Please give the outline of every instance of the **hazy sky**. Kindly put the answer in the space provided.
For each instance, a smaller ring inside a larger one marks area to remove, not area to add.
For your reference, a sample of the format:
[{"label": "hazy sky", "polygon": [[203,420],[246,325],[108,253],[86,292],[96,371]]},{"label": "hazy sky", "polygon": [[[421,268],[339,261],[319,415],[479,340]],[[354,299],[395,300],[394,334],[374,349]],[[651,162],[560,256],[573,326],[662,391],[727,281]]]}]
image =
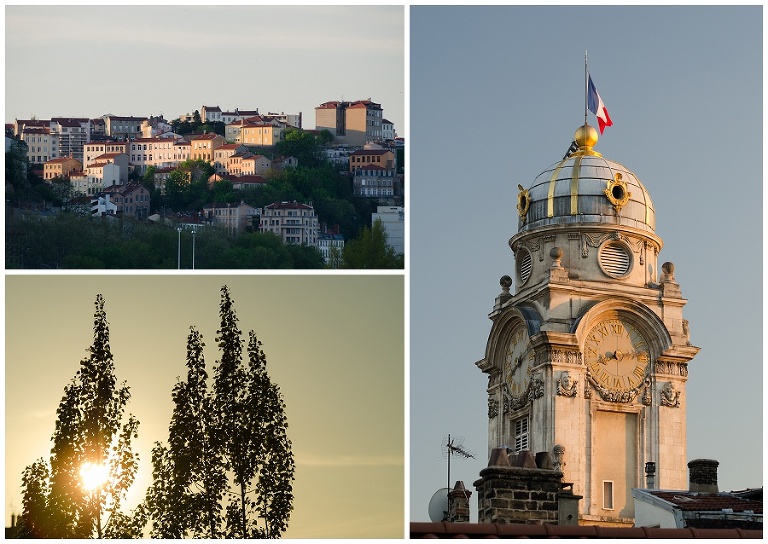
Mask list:
[{"label": "hazy sky", "polygon": [[399,135],[404,136],[404,6],[58,6],[5,6],[6,123],[35,116],[42,119],[58,116],[96,117],[109,113],[126,116],[164,115],[168,121],[207,105],[220,107],[225,111],[258,109],[262,112],[302,113],[304,129],[315,128],[315,107],[326,101],[371,99],[382,105],[384,117],[393,122]]},{"label": "hazy sky", "polygon": [[12,512],[21,513],[21,471],[40,456],[48,460],[56,410],[66,384],[72,379],[92,342],[94,303],[98,292],[104,295],[118,382],[126,380],[133,394],[127,409],[140,420],[137,448],[141,455],[140,473],[128,499],[132,505],[142,498],[151,480],[151,447],[156,440],[167,442],[172,407],[171,392],[178,376],[186,377],[186,345],[190,324],[204,335],[206,365],[210,376],[219,353],[216,343],[221,285],[228,284],[245,341],[249,330],[255,330],[262,343],[271,379],[279,385],[284,396],[296,464],[294,509],[286,536],[299,538],[350,537],[402,537],[404,524],[404,281],[402,276],[349,276],[93,275],[6,275],[6,372],[6,524]]},{"label": "hazy sky", "polygon": [[[656,209],[656,233],[665,241],[658,262],[675,262],[675,275],[688,302],[683,315],[690,323],[691,342],[702,350],[689,365],[687,388],[687,457],[718,459],[721,491],[762,486],[762,178],[762,7],[416,7],[410,10],[411,207],[410,515],[413,520],[428,520],[427,505],[434,491],[446,485],[446,463],[440,447],[447,434],[464,437],[464,446],[477,454],[477,460],[452,462],[451,484],[462,479],[469,490],[487,461],[487,376],[473,365],[484,356],[494,298],[500,293],[499,277],[514,273],[514,258],[507,241],[517,232],[517,184],[529,187],[538,174],[562,158],[584,116],[584,52],[588,51],[590,73],[615,125],[607,128],[594,149],[634,171],[649,192]],[[476,492],[470,502],[476,520]]]}]

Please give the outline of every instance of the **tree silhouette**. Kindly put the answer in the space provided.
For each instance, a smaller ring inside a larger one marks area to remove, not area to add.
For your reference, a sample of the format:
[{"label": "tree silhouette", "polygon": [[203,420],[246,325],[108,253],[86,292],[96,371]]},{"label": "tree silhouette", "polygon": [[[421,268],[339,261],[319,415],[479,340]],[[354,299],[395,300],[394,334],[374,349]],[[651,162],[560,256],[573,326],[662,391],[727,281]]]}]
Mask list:
[{"label": "tree silhouette", "polygon": [[217,539],[222,519],[220,503],[226,482],[223,460],[221,456],[217,431],[214,426],[211,397],[207,389],[207,374],[204,360],[202,335],[191,327],[187,347],[187,381],[177,383],[173,390],[174,411],[169,428],[169,448],[157,442],[153,452],[153,483],[148,491],[146,503],[153,523],[152,536],[160,538],[181,538],[187,536]]},{"label": "tree silhouette", "polygon": [[153,482],[144,504],[152,521],[152,536],[164,538],[200,537],[259,538],[277,538],[286,530],[292,508],[294,467],[284,402],[278,387],[270,382],[266,369],[266,358],[253,330],[249,336],[247,365],[242,361],[243,340],[228,287],[223,286],[220,307],[221,322],[216,339],[221,354],[214,371],[212,392],[207,389],[208,374],[205,369],[202,336],[192,327],[187,344],[187,380],[176,385],[173,391],[174,411],[169,429],[169,447],[157,443],[153,451]]},{"label": "tree silhouette", "polygon": [[[123,424],[126,405],[130,397],[129,387],[124,383],[118,387],[114,372],[114,364],[109,342],[109,329],[102,295],[96,295],[93,344],[89,348],[89,356],[81,361],[79,370],[67,386],[58,408],[49,466],[41,458],[25,469],[22,480],[24,510],[20,525],[32,536],[51,538],[87,538],[96,535],[102,537],[102,511],[110,515],[104,532],[124,534],[122,525],[129,517],[119,514],[122,500],[134,479],[138,464],[138,455],[132,451],[131,442],[137,435],[138,421],[131,414]],[[90,482],[86,481],[88,467],[103,476]]]},{"label": "tree silhouette", "polygon": [[[266,359],[255,333],[250,331],[248,348],[249,360],[247,368],[242,360],[242,340],[229,290],[225,285],[222,290],[220,309],[221,324],[217,338],[221,356],[215,374],[216,403],[225,449],[226,468],[234,473],[233,483],[238,488],[239,496],[227,505],[227,536],[233,538],[277,538],[286,529],[292,506],[292,483],[294,475],[294,466],[290,442],[287,438],[285,408],[279,389],[271,383],[266,370]],[[260,517],[264,519],[263,525],[258,522]]]}]

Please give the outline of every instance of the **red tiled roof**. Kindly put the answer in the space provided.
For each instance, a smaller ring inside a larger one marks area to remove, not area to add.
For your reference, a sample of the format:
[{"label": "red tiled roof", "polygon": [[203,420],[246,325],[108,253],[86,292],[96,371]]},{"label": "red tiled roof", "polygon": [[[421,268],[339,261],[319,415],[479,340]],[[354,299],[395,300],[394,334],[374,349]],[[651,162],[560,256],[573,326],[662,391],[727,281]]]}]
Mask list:
[{"label": "red tiled roof", "polygon": [[207,133],[205,134],[196,135],[196,136],[191,139],[195,140],[210,140],[214,139],[219,135],[215,133]]},{"label": "red tiled roof", "polygon": [[386,149],[382,149],[380,150],[357,150],[351,153],[350,156],[369,155],[381,155],[392,152]]},{"label": "red tiled roof", "polygon": [[762,538],[763,530],[723,529],[699,529],[695,528],[669,529],[642,527],[623,528],[613,527],[555,525],[544,524],[540,525],[516,524],[428,522],[410,522],[410,539],[425,538],[608,538],[612,539],[623,538],[723,538],[735,539],[748,538]]},{"label": "red tiled roof", "polygon": [[111,152],[110,153],[106,153],[95,157],[95,160],[102,159],[111,159],[121,155],[125,155],[125,153],[121,153]]},{"label": "red tiled roof", "polygon": [[233,183],[258,184],[263,184],[268,183],[266,179],[260,176],[256,175],[244,175],[240,176],[232,176],[227,179]]}]

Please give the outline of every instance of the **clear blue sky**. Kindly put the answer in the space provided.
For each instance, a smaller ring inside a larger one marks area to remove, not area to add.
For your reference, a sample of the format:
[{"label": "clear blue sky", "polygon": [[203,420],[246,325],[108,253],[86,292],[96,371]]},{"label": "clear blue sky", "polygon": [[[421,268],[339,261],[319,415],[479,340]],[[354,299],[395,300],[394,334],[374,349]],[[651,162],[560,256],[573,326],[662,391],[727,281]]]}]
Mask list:
[{"label": "clear blue sky", "polygon": [[315,128],[315,107],[326,101],[371,99],[382,105],[384,117],[393,122],[399,135],[404,136],[404,6],[214,6],[192,5],[158,6],[56,6],[5,6],[6,123],[36,115],[40,120],[56,116],[97,117],[106,114],[144,116],[163,114],[168,121],[207,105],[229,110],[258,109],[263,112],[303,113],[304,128]]},{"label": "clear blue sky", "polygon": [[494,298],[500,293],[499,278],[514,271],[514,258],[506,242],[517,232],[516,185],[528,187],[539,173],[563,156],[584,116],[584,52],[588,51],[591,76],[614,121],[597,143],[596,150],[631,169],[642,180],[656,206],[656,233],[665,241],[658,262],[673,261],[686,304],[683,315],[690,321],[691,342],[702,350],[690,364],[687,388],[688,459],[709,458],[720,460],[719,481],[722,491],[762,486],[762,260],[762,7],[439,7],[415,6],[410,17],[411,204],[410,519],[427,521],[427,504],[434,491],[446,485],[446,463],[440,447],[447,434],[464,437],[464,446],[477,454],[477,460],[453,461],[451,479],[464,481],[469,490],[487,461],[487,378],[473,364],[484,356]]}]

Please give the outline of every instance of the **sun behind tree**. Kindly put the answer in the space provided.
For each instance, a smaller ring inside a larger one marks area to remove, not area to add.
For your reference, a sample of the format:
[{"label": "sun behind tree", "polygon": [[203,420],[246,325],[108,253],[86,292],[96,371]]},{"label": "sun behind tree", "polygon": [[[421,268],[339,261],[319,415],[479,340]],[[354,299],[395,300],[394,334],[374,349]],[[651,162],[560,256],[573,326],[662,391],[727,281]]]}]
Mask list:
[{"label": "sun behind tree", "polygon": [[119,514],[121,503],[134,480],[138,464],[138,454],[132,453],[131,440],[137,437],[138,421],[131,414],[123,424],[125,409],[130,396],[129,387],[124,383],[118,386],[114,371],[114,363],[109,341],[109,326],[104,309],[104,298],[99,293],[95,305],[93,342],[89,349],[89,356],[80,362],[80,368],[65,389],[57,411],[57,420],[52,438],[53,444],[49,464],[41,458],[26,468],[23,474],[23,510],[18,531],[21,538],[85,538],[102,535],[102,518],[106,514],[105,534],[125,536],[126,528],[122,526],[125,516]]}]

